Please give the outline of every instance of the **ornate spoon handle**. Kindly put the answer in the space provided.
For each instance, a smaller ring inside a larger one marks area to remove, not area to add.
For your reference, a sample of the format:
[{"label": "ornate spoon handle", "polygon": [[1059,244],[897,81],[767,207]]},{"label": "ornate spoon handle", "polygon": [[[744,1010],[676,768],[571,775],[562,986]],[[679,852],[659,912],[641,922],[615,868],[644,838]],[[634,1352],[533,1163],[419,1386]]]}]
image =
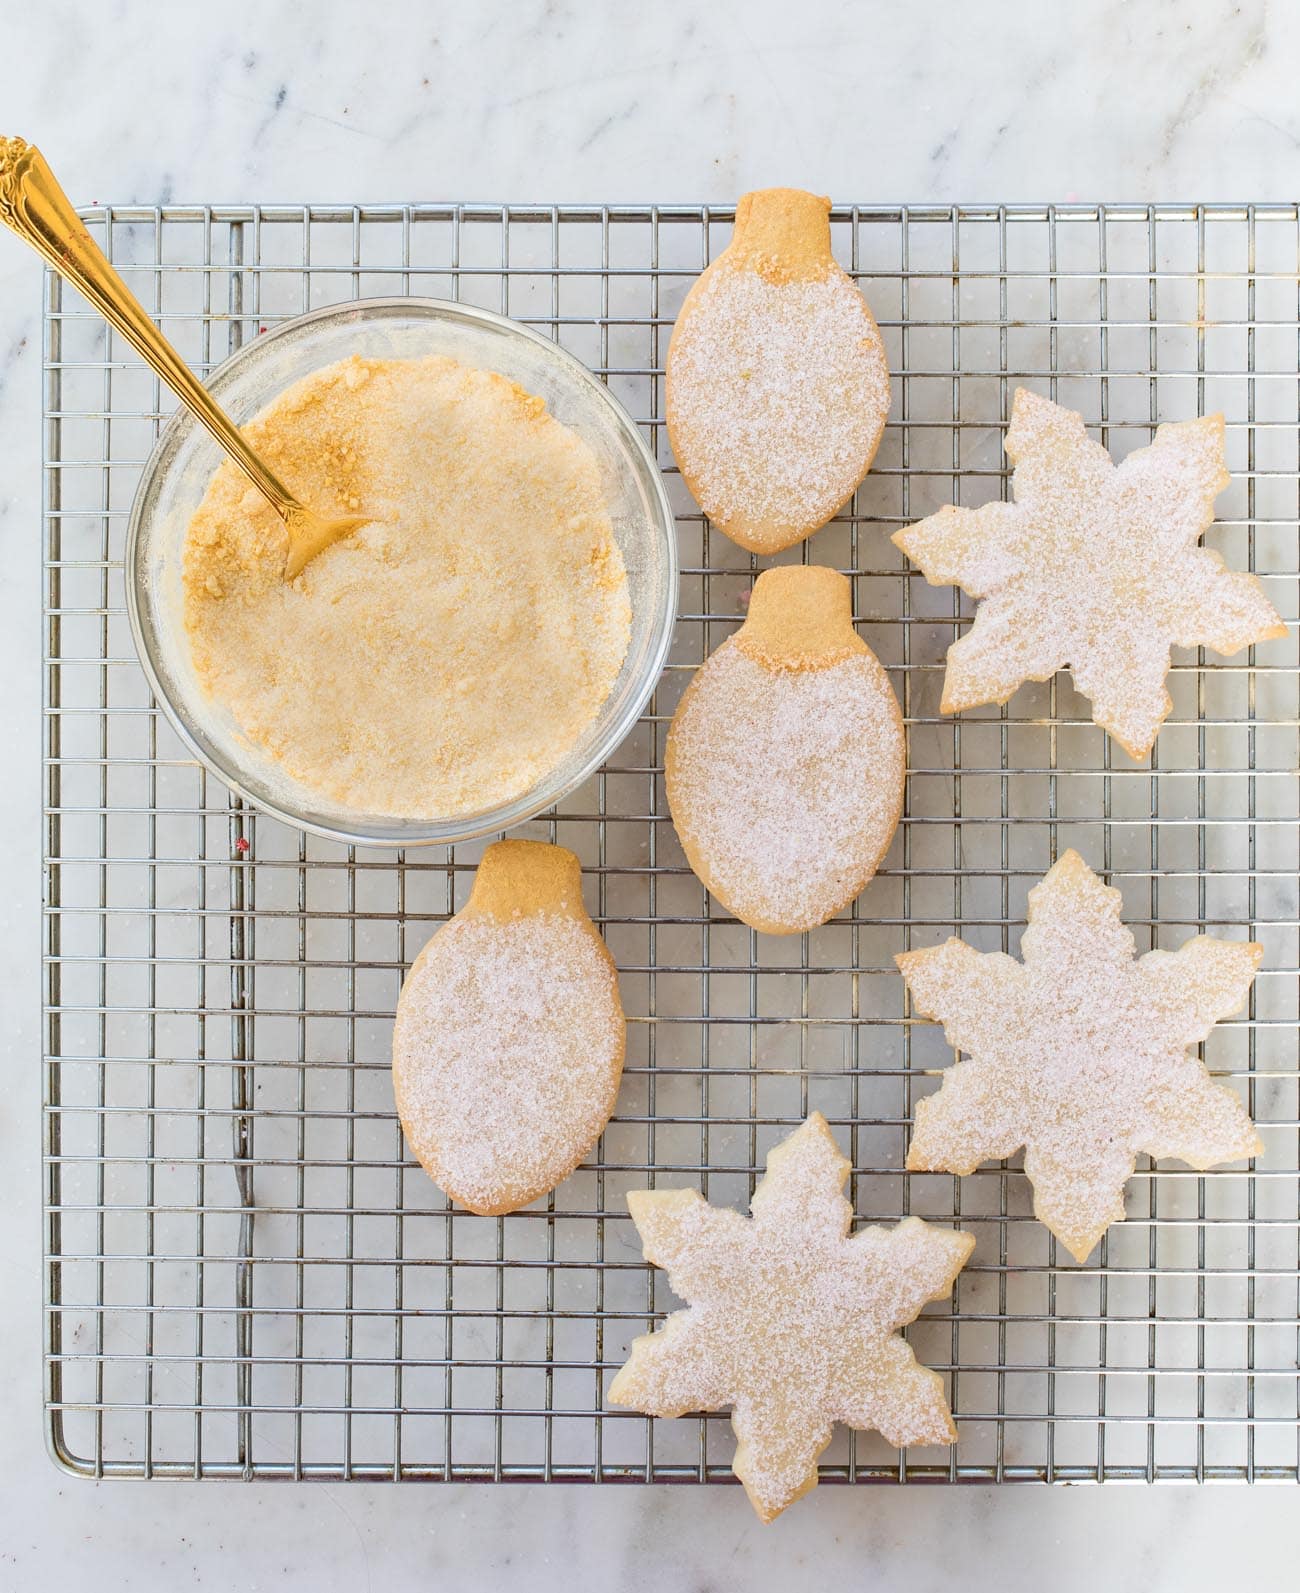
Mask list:
[{"label": "ornate spoon handle", "polygon": [[0,219],[73,284],[116,330],[120,332],[203,425],[273,507],[290,532],[286,574],[289,579],[332,540],[365,522],[359,518],[325,519],[304,506],[254,452],[232,422],[166,339],[91,237],[38,149],[18,137],[0,137]]}]

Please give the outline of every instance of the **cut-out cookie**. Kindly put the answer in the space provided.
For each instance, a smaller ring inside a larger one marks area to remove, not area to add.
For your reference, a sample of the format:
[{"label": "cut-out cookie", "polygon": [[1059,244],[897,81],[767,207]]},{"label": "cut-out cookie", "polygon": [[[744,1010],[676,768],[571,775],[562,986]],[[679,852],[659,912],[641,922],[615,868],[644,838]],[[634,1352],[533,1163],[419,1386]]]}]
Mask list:
[{"label": "cut-out cookie", "polygon": [[656,1332],[639,1337],[609,1389],[609,1401],[664,1418],[730,1406],[738,1445],[733,1466],[760,1518],[768,1522],[817,1483],[817,1459],[830,1441],[834,1422],[879,1431],[891,1445],[952,1444],[957,1437],[939,1374],[920,1365],[897,1331],[915,1319],[926,1302],[946,1297],[975,1244],[974,1237],[911,1218],[891,1229],[870,1226],[849,1237],[853,1209],[840,1191],[851,1169],[817,1112],[768,1155],[765,1176],[750,1201],[751,1218],[709,1205],[693,1190],[631,1192],[627,1200],[648,1261],[666,1269],[672,1290],[690,1303]]},{"label": "cut-out cookie", "polygon": [[613,961],[583,906],[578,859],[564,847],[506,840],[486,849],[467,904],[436,933],[413,963],[399,998],[393,1044],[393,1077],[398,1112],[410,1148],[431,1177],[452,1199],[481,1215],[497,1215],[524,1206],[566,1178],[593,1146],[613,1110],[625,1052],[625,1024]]},{"label": "cut-out cookie", "polygon": [[768,189],[745,195],[738,202],[733,241],[692,287],[676,320],[666,362],[666,414],[672,448],[686,484],[709,518],[742,547],[770,554],[800,541],[831,518],[863,479],[876,452],[890,405],[889,373],[878,329],[861,293],[831,255],[828,199],[793,189]]},{"label": "cut-out cookie", "polygon": [[1214,519],[1214,499],[1231,481],[1224,468],[1222,415],[1159,426],[1153,443],[1129,455],[1118,467],[1086,432],[1081,415],[1018,388],[1004,448],[1014,465],[1014,503],[993,502],[975,510],[949,507],[895,534],[893,540],[935,585],[955,584],[980,600],[973,626],[948,651],[941,710],[950,714],[981,704],[1006,702],[1025,680],[1045,680],[1068,666],[1077,689],[1091,700],[1093,719],[1136,759],[1146,755],[1172,705],[1165,687],[1172,646],[1206,646],[1228,656],[1255,642],[1284,635],[1286,628],[1253,575],[1229,571],[1218,554],[1197,544]]},{"label": "cut-out cookie", "polygon": [[1026,1146],[1025,1171],[1034,1189],[1034,1213],[1080,1262],[1086,1258],[1111,1223],[1124,1217],[1124,1187],[1139,1153],[1182,1160],[1197,1169],[1261,1154],[1263,1146],[1239,1100],[1188,1051],[1222,1019],[1244,1006],[1262,951],[1260,945],[1196,936],[1174,953],[1155,949],[1137,959],[1134,937],[1120,919],[1121,892],[1103,885],[1077,854],[1068,850],[1029,895],[1028,924],[1021,941],[1023,964],[1002,953],[981,954],[959,939],[896,956],[918,1013],[942,1023],[948,1042],[971,1057],[944,1071],[940,1092],[918,1103],[907,1168],[969,1175],[983,1162],[1004,1158]]},{"label": "cut-out cookie", "polygon": [[765,571],[756,579],[745,624],[705,661],[683,696],[670,728],[666,752],[666,794],[677,832],[692,869],[724,906],[751,927],[773,934],[801,932],[826,922],[856,897],[870,879],[889,844],[902,808],[906,744],[898,702],[882,666],[852,627],[850,583],[826,568],[790,566]]}]

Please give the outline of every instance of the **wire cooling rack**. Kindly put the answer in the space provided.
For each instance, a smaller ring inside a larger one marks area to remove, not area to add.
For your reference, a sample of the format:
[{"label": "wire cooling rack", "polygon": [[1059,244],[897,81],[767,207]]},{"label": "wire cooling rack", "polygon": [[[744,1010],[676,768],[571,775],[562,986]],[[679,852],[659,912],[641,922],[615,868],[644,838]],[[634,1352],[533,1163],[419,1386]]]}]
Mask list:
[{"label": "wire cooling rack", "polygon": [[[902,1452],[842,1430],[824,1459],[824,1479],[1298,1479],[1297,672],[1296,633],[1228,661],[1181,654],[1170,678],[1175,707],[1148,762],[1136,766],[1092,725],[1065,678],[1020,690],[1007,708],[938,717],[942,657],[969,610],[904,566],[887,533],[950,500],[973,505],[1008,491],[1001,435],[1019,381],[1079,409],[1117,456],[1147,442],[1156,421],[1224,409],[1233,482],[1208,541],[1260,575],[1283,615],[1297,617],[1299,215],[1295,206],[851,208],[833,212],[834,244],[880,319],[895,380],[893,417],[874,468],[847,512],[794,554],[850,572],[860,631],[889,667],[909,726],[911,768],[904,817],[884,868],[849,914],[802,938],[760,937],[721,914],[686,868],[662,798],[663,735],[689,674],[741,618],[756,562],[705,523],[675,475],[663,425],[663,353],[686,287],[730,235],[730,210],[430,205],[406,208],[95,208],[87,222],[191,364],[204,370],[281,317],[353,297],[410,292],[482,303],[544,329],[599,372],[646,430],[675,495],[684,575],[675,647],[650,710],[606,769],[526,832],[577,850],[591,907],[617,961],[631,1029],[619,1111],[592,1159],[543,1203],[500,1220],[454,1212],[403,1149],[388,1074],[391,1019],[404,967],[466,894],[481,846],[388,852],[334,846],[247,810],[188,757],[152,703],[127,633],[120,566],[126,511],[171,397],[56,277],[45,284],[47,713],[46,1401],[51,1452],[77,1474],[142,1476],[705,1481],[727,1476],[732,1444],[725,1416],[659,1422],[605,1407],[605,1389],[631,1339],[672,1305],[664,1278],[642,1266],[624,1195],[649,1183],[699,1185],[715,1203],[744,1203],[768,1149],[815,1106],[851,1153],[859,1217],[958,1220],[979,1242],[951,1303],[930,1310],[909,1334],[922,1359],[945,1374],[961,1436],[955,1449]],[[1128,1218],[1078,1267],[1034,1220],[1018,1162],[959,1179],[902,1171],[912,1107],[950,1056],[936,1027],[913,1021],[892,954],[958,932],[981,948],[1017,951],[1028,889],[1067,844],[1120,885],[1139,944],[1172,947],[1199,930],[1256,935],[1267,950],[1248,1013],[1214,1031],[1205,1058],[1249,1102],[1267,1150],[1251,1170],[1141,1166],[1128,1191]]]}]

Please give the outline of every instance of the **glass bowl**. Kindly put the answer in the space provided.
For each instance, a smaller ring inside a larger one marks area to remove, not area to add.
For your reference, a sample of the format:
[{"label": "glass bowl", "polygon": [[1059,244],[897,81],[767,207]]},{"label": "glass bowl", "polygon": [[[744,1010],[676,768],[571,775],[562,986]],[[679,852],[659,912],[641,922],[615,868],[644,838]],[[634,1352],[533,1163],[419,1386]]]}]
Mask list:
[{"label": "glass bowl", "polygon": [[484,309],[432,299],[383,297],[333,306],[306,314],[256,338],[215,370],[207,385],[237,424],[245,424],[302,376],[352,354],[395,359],[447,354],[467,365],[500,373],[546,401],[549,412],[586,440],[600,468],[613,531],[626,565],[631,613],[630,646],[617,682],[596,718],[564,760],[530,790],[499,806],[452,818],[397,819],[331,804],[243,738],[232,716],[203,692],[192,668],[182,608],[182,554],[187,527],[224,455],[183,408],[170,419],[144,469],[130,514],[124,560],[128,615],[136,648],[156,697],[184,742],[231,790],[291,825],[348,843],[400,846],[461,841],[512,827],[559,801],[592,773],[630,732],[661,674],[675,617],[678,579],[674,520],[660,472],[636,425],[609,391],[577,359],[537,332]]}]

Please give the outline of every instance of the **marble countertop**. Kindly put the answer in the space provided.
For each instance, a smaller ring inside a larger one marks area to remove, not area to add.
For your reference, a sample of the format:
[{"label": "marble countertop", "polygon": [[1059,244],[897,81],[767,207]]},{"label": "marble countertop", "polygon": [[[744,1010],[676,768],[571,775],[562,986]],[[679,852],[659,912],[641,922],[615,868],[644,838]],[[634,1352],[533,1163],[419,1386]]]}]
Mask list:
[{"label": "marble countertop", "polygon": [[[328,0],[310,6],[229,1],[219,8],[129,0],[93,7],[52,0],[6,20],[0,82],[5,128],[39,142],[76,202],[468,199],[729,202],[747,188],[786,183],[858,200],[1292,199],[1300,188],[1299,10],[1252,0],[1228,7],[1201,0],[1080,0],[1069,8],[960,0],[905,4],[746,0],[605,7],[526,0],[454,6],[403,0],[375,8]],[[39,266],[16,242],[0,236],[0,538],[0,663],[7,770],[0,797],[8,861],[0,909],[5,995],[0,1007],[0,1322],[5,1420],[0,1427],[0,1590],[76,1585],[148,1589],[207,1585],[358,1590],[462,1585],[679,1590],[786,1587],[795,1576],[919,1593],[964,1582],[1007,1589],[1212,1587],[1256,1577],[1273,1586],[1293,1554],[1294,1494],[1275,1489],[824,1488],[771,1529],[759,1528],[739,1490],[87,1484],[62,1477],[43,1459],[40,1422],[39,1025]]]}]

